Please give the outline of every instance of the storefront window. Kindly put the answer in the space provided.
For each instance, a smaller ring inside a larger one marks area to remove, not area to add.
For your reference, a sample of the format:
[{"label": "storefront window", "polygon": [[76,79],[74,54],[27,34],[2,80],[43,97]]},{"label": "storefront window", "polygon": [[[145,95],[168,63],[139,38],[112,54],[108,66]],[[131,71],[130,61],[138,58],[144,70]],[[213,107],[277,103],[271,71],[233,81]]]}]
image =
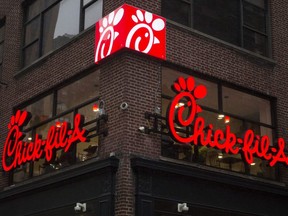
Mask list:
[{"label": "storefront window", "polygon": [[61,113],[67,110],[92,98],[99,96],[99,71],[97,71],[93,73],[67,86],[61,89],[57,92],[57,114]]},{"label": "storefront window", "polygon": [[31,119],[26,128],[28,128],[36,125],[52,117],[53,107],[53,96],[54,95],[50,94],[49,95],[29,105],[23,109],[31,113],[33,113],[32,119]]},{"label": "storefront window", "polygon": [[64,45],[80,32],[95,24],[102,16],[103,0],[84,1],[78,0],[36,0],[25,6],[25,19],[24,28],[25,32],[24,36],[23,53],[23,66],[29,65],[42,56]]},{"label": "storefront window", "polygon": [[[212,82],[195,78],[197,85],[202,84],[206,86],[208,91],[206,99],[203,103],[197,102],[201,107],[203,112],[198,113],[196,117],[202,117],[205,121],[205,126],[212,125],[213,131],[220,130],[225,131],[228,125],[233,134],[238,138],[243,138],[245,133],[248,129],[253,130],[254,134],[260,137],[266,135],[269,137],[270,145],[273,145],[274,128],[271,116],[271,103],[269,99],[256,96],[225,86],[218,82]],[[221,150],[192,143],[181,144],[176,142],[170,137],[165,120],[162,120],[162,156],[194,163],[194,162],[214,167],[252,175],[271,179],[275,179],[275,168],[268,167],[268,162],[259,158],[255,158],[254,163],[248,164],[242,154],[228,154]],[[172,99],[176,93],[169,89],[180,76],[187,78],[187,74],[181,73],[171,69],[163,68],[162,75],[162,119],[166,118],[167,109]],[[185,127],[179,127],[176,122],[174,125],[178,134],[182,137],[189,137],[192,133],[193,123]],[[183,119],[187,119],[188,113],[191,111],[185,107],[183,114]],[[208,136],[207,131],[203,130],[206,138]],[[236,146],[242,146],[239,142]]]},{"label": "storefront window", "polygon": [[23,165],[13,171],[13,183],[17,183],[33,177],[53,172],[76,163],[85,161],[98,156],[99,134],[99,122],[100,116],[98,110],[93,109],[96,103],[99,107],[99,70],[94,72],[65,86],[55,90],[50,94],[30,104],[19,109],[25,110],[31,113],[32,117],[29,124],[24,128],[25,132],[24,142],[32,142],[36,139],[36,135],[42,139],[40,140],[46,140],[49,129],[53,126],[57,128],[61,128],[64,122],[67,122],[73,130],[74,117],[77,113],[81,114],[84,118],[84,123],[83,128],[87,130],[87,138],[89,138],[87,142],[80,142],[70,147],[66,152],[61,148],[53,152],[52,159],[48,162],[43,158]]}]

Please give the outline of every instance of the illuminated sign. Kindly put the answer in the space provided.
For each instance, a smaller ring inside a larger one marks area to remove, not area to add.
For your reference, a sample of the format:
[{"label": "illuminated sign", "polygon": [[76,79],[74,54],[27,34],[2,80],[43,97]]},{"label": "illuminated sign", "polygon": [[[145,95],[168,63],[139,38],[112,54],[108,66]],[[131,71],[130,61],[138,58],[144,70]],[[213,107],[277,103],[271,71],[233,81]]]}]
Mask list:
[{"label": "illuminated sign", "polygon": [[50,127],[47,134],[47,138],[45,140],[41,139],[41,135],[37,134],[36,133],[34,141],[28,142],[24,141],[25,135],[22,131],[23,127],[29,122],[30,118],[30,114],[26,111],[22,111],[18,110],[15,115],[11,117],[10,123],[8,125],[9,130],[4,146],[2,158],[2,166],[5,171],[9,171],[23,164],[31,161],[35,161],[41,158],[45,158],[47,162],[51,161],[53,154],[57,149],[63,149],[65,153],[69,150],[72,145],[78,142],[83,142],[87,141],[86,134],[87,136],[87,131],[84,129],[82,129],[83,122],[83,118],[80,114],[76,114],[74,120],[74,128],[70,130],[70,126],[68,122],[61,122],[61,124],[58,122],[53,126]]},{"label": "illuminated sign", "polygon": [[[278,162],[284,163],[288,165],[288,158],[285,154],[284,150],[285,146],[285,142],[283,138],[278,138],[277,147],[270,146],[270,140],[267,135],[261,136],[257,135],[251,130],[247,130],[242,138],[237,137],[234,133],[232,133],[229,125],[226,125],[225,131],[218,129],[215,130],[213,125],[209,124],[207,126],[203,117],[197,117],[196,114],[202,111],[201,107],[196,102],[197,99],[203,99],[207,93],[207,88],[203,85],[195,86],[195,81],[191,76],[186,79],[180,76],[176,82],[174,82],[173,89],[177,94],[170,103],[167,112],[167,123],[171,137],[177,142],[188,145],[192,144],[216,148],[224,151],[227,153],[235,154],[242,153],[247,163],[252,164],[255,156],[269,161],[269,165],[273,166]],[[192,132],[188,137],[184,136],[177,132],[177,127],[185,127],[193,125]],[[189,112],[186,118],[184,116],[184,112],[185,108]]]},{"label": "illuminated sign", "polygon": [[96,63],[117,51],[125,47],[134,50],[165,60],[166,58],[166,20],[162,17],[132,6],[125,4],[120,7],[103,18],[96,23],[95,38],[95,63]]}]

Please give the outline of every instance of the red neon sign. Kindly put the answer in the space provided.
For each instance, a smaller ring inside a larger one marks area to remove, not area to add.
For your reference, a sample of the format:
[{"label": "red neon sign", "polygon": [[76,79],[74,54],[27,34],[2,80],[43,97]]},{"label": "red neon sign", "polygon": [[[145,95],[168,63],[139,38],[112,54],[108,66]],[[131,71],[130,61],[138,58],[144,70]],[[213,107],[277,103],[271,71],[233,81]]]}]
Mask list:
[{"label": "red neon sign", "polygon": [[[210,123],[207,128],[203,117],[196,117],[196,114],[202,111],[201,107],[197,104],[196,99],[201,99],[205,97],[207,93],[207,88],[203,85],[196,86],[193,78],[189,76],[186,80],[180,76],[173,86],[173,89],[177,94],[171,102],[167,110],[167,124],[172,138],[177,142],[184,144],[191,144],[217,148],[217,149],[225,151],[227,153],[235,154],[242,153],[247,163],[252,164],[255,156],[269,161],[269,165],[273,166],[278,162],[288,164],[288,158],[285,154],[284,150],[285,146],[285,142],[283,138],[278,138],[278,148],[274,147],[270,147],[270,140],[267,135],[261,136],[257,135],[251,130],[246,131],[243,138],[238,138],[231,130],[230,126],[226,125],[225,131],[218,129],[214,130],[214,126]],[[183,137],[177,133],[176,126],[185,127],[194,123],[193,133],[188,137]],[[183,114],[185,107],[190,109],[187,119],[183,119]],[[176,106],[182,102],[186,101],[186,106]],[[223,142],[220,140],[226,140]]]},{"label": "red neon sign", "polygon": [[95,63],[96,63],[117,51],[125,47],[137,51],[162,59],[166,60],[166,20],[162,17],[132,6],[125,4],[100,20],[96,23],[95,38]]},{"label": "red neon sign", "polygon": [[60,125],[58,121],[55,126],[50,126],[46,139],[42,140],[40,135],[36,134],[33,142],[29,142],[23,141],[25,135],[22,131],[23,126],[24,126],[28,123],[30,119],[30,114],[26,111],[21,112],[19,109],[13,117],[12,115],[10,122],[8,126],[9,131],[5,142],[4,147],[2,158],[2,166],[5,171],[9,171],[27,162],[35,161],[41,158],[46,158],[47,162],[51,161],[54,152],[58,149],[63,149],[65,153],[69,150],[72,145],[78,142],[83,142],[87,141],[86,134],[87,136],[87,131],[84,129],[82,129],[83,119],[80,114],[76,114],[74,120],[74,127],[72,131],[68,122],[61,122]]}]

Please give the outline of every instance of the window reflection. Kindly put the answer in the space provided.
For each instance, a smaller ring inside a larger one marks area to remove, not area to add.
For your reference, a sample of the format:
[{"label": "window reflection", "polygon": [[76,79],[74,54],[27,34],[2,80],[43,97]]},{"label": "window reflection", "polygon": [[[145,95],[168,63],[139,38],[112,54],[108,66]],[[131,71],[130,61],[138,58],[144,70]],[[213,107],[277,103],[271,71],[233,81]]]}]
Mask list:
[{"label": "window reflection", "polygon": [[[103,0],[98,0],[91,5],[86,8],[85,9],[85,14],[84,29],[86,29],[91,26],[96,24],[95,23],[101,18],[102,18],[102,12],[103,4]],[[86,3],[84,0],[83,4],[85,5],[89,2],[86,1]]]},{"label": "window reflection", "polygon": [[31,142],[35,141],[35,134],[37,134],[41,140],[46,140],[49,129],[53,126],[60,130],[64,122],[67,122],[73,130],[75,115],[78,113],[85,117],[83,128],[87,130],[88,134],[86,142],[81,142],[71,146],[69,150],[65,153],[63,149],[54,150],[52,158],[48,163],[44,157],[36,161],[25,164],[20,167],[13,172],[14,184],[25,180],[33,176],[39,176],[47,173],[54,172],[70,165],[90,159],[98,156],[99,136],[100,131],[99,127],[99,113],[92,109],[96,103],[99,108],[99,77],[100,71],[98,70],[86,76],[73,82],[73,83],[59,89],[54,89],[52,93],[30,104],[23,107],[19,107],[19,109],[28,111],[32,114],[32,118],[24,130],[25,134],[24,142]]},{"label": "window reflection", "polygon": [[26,128],[34,126],[46,120],[51,117],[52,117],[53,96],[54,95],[48,95],[42,99],[37,101],[26,107],[22,110],[25,110],[31,113],[32,114],[32,118],[28,124]]},{"label": "window reflection", "polygon": [[242,92],[230,88],[224,87],[222,88],[223,94],[222,98],[223,102],[223,111],[231,113],[253,121],[269,124],[271,124],[271,108],[270,101],[261,98]]},{"label": "window reflection", "polygon": [[73,37],[79,33],[79,23],[80,5],[78,1],[64,0],[54,6],[44,14],[44,25],[43,30],[44,28],[43,43],[43,54],[55,49],[65,44],[70,41],[72,37]]},{"label": "window reflection", "polygon": [[26,66],[32,63],[40,57],[62,46],[71,40],[74,36],[79,34],[79,32],[95,24],[102,16],[103,0],[83,1],[83,6],[80,0],[35,0],[25,8],[25,21],[24,26],[25,32],[23,42],[23,64]]},{"label": "window reflection", "polygon": [[97,70],[97,71],[71,84],[59,90],[57,94],[57,114],[65,111],[70,108],[80,104],[86,101],[99,95],[99,70]]}]

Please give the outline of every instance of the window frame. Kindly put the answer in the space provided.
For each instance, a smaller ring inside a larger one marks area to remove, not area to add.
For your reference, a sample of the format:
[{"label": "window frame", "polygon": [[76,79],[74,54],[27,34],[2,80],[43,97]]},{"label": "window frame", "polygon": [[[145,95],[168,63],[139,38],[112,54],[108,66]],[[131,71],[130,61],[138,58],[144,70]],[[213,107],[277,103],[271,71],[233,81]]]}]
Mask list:
[{"label": "window frame", "polygon": [[[26,67],[31,65],[40,58],[54,52],[56,50],[66,45],[61,45],[61,46],[46,53],[43,53],[44,21],[44,14],[50,10],[56,5],[62,1],[64,0],[57,0],[46,8],[45,9],[41,9],[36,15],[29,20],[27,20],[28,14],[28,10],[31,5],[38,0],[27,0],[22,3],[24,13],[23,20],[23,34],[22,38],[21,59],[21,65],[22,67]],[[79,10],[79,15],[78,19],[79,19],[78,33],[74,37],[70,39],[70,41],[77,37],[81,32],[85,31],[84,27],[85,17],[85,9],[89,7],[98,1],[104,1],[102,0],[92,0],[84,6],[84,0],[80,0],[79,3],[80,5]],[[27,29],[27,25],[39,18],[39,28],[37,29],[38,33],[38,37],[35,39],[26,44],[25,43]],[[25,64],[25,52],[29,47],[38,42],[37,49],[37,58],[31,62],[27,64]],[[104,7],[102,5],[102,13],[100,17],[104,16],[103,15],[103,9]],[[88,29],[92,28],[93,24],[92,26],[86,28]],[[65,43],[66,44],[70,42]]]},{"label": "window frame", "polygon": [[[183,68],[179,68],[168,63],[162,65],[161,75],[161,115],[160,119],[166,121],[166,113],[162,112],[163,107],[162,100],[171,100],[173,97],[163,94],[162,90],[163,72],[165,68],[173,70],[178,73],[187,75],[217,84],[218,98],[218,109],[212,108],[202,105],[201,104],[201,108],[205,111],[217,114],[221,113],[235,119],[248,123],[254,124],[260,127],[268,128],[272,130],[272,138],[271,142],[275,145],[275,141],[278,137],[277,125],[277,120],[276,116],[277,112],[277,98],[246,88],[242,86],[227,82],[228,81],[221,80],[214,77],[213,78],[202,74],[196,73],[193,71]],[[266,100],[270,102],[271,125],[265,123],[259,122],[254,121],[228,112],[223,112],[223,95],[222,88],[225,87],[251,95]],[[273,175],[273,180],[279,181],[279,166],[278,163],[275,167],[275,175]],[[186,129],[179,129],[178,131],[185,134],[189,136],[191,133],[192,128],[188,126]],[[255,177],[257,177],[253,174],[234,171],[232,171],[237,173]],[[166,124],[165,127],[161,127],[161,135],[167,135],[167,133],[162,131],[168,128]],[[197,163],[202,165],[202,163],[198,161],[191,161],[188,163]],[[162,140],[161,143],[161,156],[164,157],[163,154]],[[170,158],[177,161],[183,161],[180,159]],[[218,169],[223,170],[230,171],[229,169],[220,168]],[[270,178],[261,177],[261,178],[271,180]],[[204,166],[215,167],[203,164]],[[194,146],[197,148],[199,146]]]},{"label": "window frame", "polygon": [[[223,39],[214,36],[197,29],[194,28],[194,15],[193,11],[194,7],[194,0],[178,0],[187,4],[190,4],[190,17],[188,17],[188,27],[201,32],[217,39],[233,45],[236,46],[240,47],[248,51],[256,54],[257,53],[244,47],[244,30],[246,29],[265,37],[266,41],[265,46],[266,53],[264,54],[257,54],[259,55],[270,58],[272,57],[272,52],[271,33],[270,12],[270,1],[268,0],[264,0],[265,8],[263,9],[265,13],[265,32],[262,32],[250,26],[244,24],[244,3],[252,5],[256,7],[258,7],[250,3],[245,0],[238,0],[239,6],[240,21],[239,25],[240,31],[239,39],[240,37],[240,43],[239,45],[226,41]],[[161,0],[161,8],[163,8],[163,3],[164,5],[165,0]],[[178,23],[180,25],[185,26],[185,25]],[[161,14],[163,14],[163,10],[162,9]]]},{"label": "window frame", "polygon": [[[41,122],[30,127],[24,128],[23,132],[27,134],[30,132],[33,137],[34,137],[36,133],[36,129],[41,127],[50,122],[68,114],[72,113],[73,119],[80,109],[92,103],[98,103],[100,100],[100,96],[96,96],[92,98],[88,99],[81,103],[66,110],[61,113],[57,114],[57,95],[58,91],[96,72],[101,69],[93,67],[86,73],[79,74],[66,81],[55,87],[48,90],[44,93],[37,96],[25,102],[18,105],[13,108],[13,113],[16,113],[17,110],[21,110],[30,105],[44,98],[49,95],[52,95],[53,99],[52,104],[52,116],[45,120]],[[99,125],[101,118],[95,116],[95,119],[84,122],[83,127],[90,126],[94,126],[88,129],[88,134],[87,138],[99,137],[100,134],[96,134],[99,129]],[[22,182],[39,176],[33,176],[34,161],[26,163],[22,165],[29,164],[29,171],[28,178],[20,182]],[[8,178],[8,184],[10,185],[15,184],[13,178],[16,169],[9,171]],[[71,149],[73,156],[75,160],[75,164],[79,164],[76,161],[77,154],[76,156],[77,147],[78,143],[72,146]],[[45,173],[40,176],[46,175]],[[91,133],[95,131],[96,133]],[[95,126],[92,124],[96,124]],[[98,153],[96,157],[98,157]],[[74,164],[70,165],[73,166]]]}]

